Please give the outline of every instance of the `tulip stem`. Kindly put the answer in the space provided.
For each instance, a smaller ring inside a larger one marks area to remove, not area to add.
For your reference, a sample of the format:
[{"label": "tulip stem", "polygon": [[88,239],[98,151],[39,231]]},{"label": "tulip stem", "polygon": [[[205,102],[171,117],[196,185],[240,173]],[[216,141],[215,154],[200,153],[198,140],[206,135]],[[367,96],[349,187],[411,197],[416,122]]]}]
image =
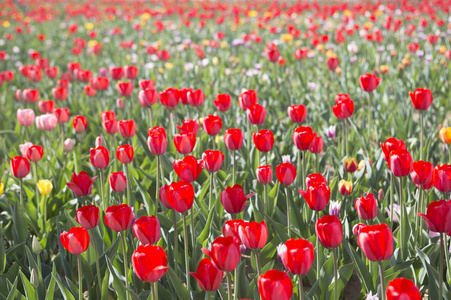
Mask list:
[{"label": "tulip stem", "polygon": [[443,276],[444,258],[444,246],[443,241],[444,241],[442,232],[440,232],[440,249],[439,268],[439,299],[441,300],[443,299],[442,294],[443,296]]},{"label": "tulip stem", "polygon": [[153,295],[153,300],[158,300],[158,282],[159,281],[153,283],[152,293]]},{"label": "tulip stem", "polygon": [[81,254],[79,254],[78,257],[78,273],[79,291],[79,300],[83,300],[83,292],[82,275],[82,267]]},{"label": "tulip stem", "polygon": [[301,180],[301,176],[300,175],[302,171],[301,170],[301,154],[300,150],[298,150],[297,155],[297,171],[298,175],[296,179],[297,181],[298,186],[302,185],[300,181],[303,180],[303,177]]},{"label": "tulip stem", "polygon": [[152,107],[149,107],[149,112],[150,124],[150,128],[154,127],[153,126],[153,112]]},{"label": "tulip stem", "polygon": [[24,208],[23,193],[23,179],[21,178],[19,179],[20,185],[20,207],[23,208]]},{"label": "tulip stem", "polygon": [[184,236],[184,243],[185,257],[185,261],[186,279],[186,285],[189,292],[190,290],[190,280],[189,267],[188,248],[188,236],[186,220],[186,213],[183,213],[183,218]]},{"label": "tulip stem", "polygon": [[207,291],[206,295],[206,299],[209,300],[213,297],[210,297],[213,295],[212,292],[213,291]]},{"label": "tulip stem", "polygon": [[103,191],[104,185],[104,174],[103,169],[104,168],[100,169],[100,188],[101,202],[105,209],[105,211],[108,206],[108,203],[105,203],[104,200],[104,189]]},{"label": "tulip stem", "polygon": [[306,153],[307,155],[306,151],[303,152],[302,165],[302,186],[305,191],[305,185],[306,169]]},{"label": "tulip stem", "polygon": [[338,264],[337,249],[335,248],[333,248],[333,252],[334,268],[334,299],[337,300],[339,299],[338,290]]},{"label": "tulip stem", "polygon": [[[128,164],[125,164],[125,168],[127,181],[127,197],[126,204],[130,206],[134,207],[134,203],[132,203],[131,198],[131,176],[130,176]],[[150,209],[150,205],[148,203],[149,207]]]},{"label": "tulip stem", "polygon": [[36,205],[37,210],[39,207],[39,198],[38,181],[38,171],[37,162],[35,162],[34,165],[34,175],[36,183],[35,186]]},{"label": "tulip stem", "polygon": [[[238,287],[237,289],[238,285],[238,268],[237,266],[234,270],[234,299],[238,299]],[[209,297],[208,300],[210,299]]]},{"label": "tulip stem", "polygon": [[126,299],[129,299],[128,291],[129,287],[128,273],[128,269],[127,254],[126,249],[125,232],[127,231],[122,231],[121,234],[122,246],[124,262],[124,268],[126,284],[126,289],[127,287],[126,294]]},{"label": "tulip stem", "polygon": [[368,109],[367,113],[368,129],[368,142],[372,141],[371,140],[371,103],[372,105],[371,96],[371,92],[369,92],[368,95]]},{"label": "tulip stem", "polygon": [[256,262],[257,271],[257,275],[260,276],[261,272],[261,268],[260,259],[258,251],[258,249],[255,249],[253,250]]},{"label": "tulip stem", "polygon": [[[291,234],[290,227],[291,222],[290,211],[291,213],[290,205],[290,201],[288,188],[289,187],[285,186],[286,199],[287,209],[287,229],[288,237],[291,238]],[[266,192],[265,195],[266,197]],[[266,188],[266,185],[265,186]]]},{"label": "tulip stem", "polygon": [[424,128],[423,130],[424,122],[423,123],[424,116],[424,112],[425,111],[421,110],[420,115],[421,128],[420,145],[420,160],[423,160],[423,140]]},{"label": "tulip stem", "polygon": [[[320,251],[319,240],[317,236],[316,242],[317,258],[316,256],[317,264],[317,279],[320,280]],[[316,220],[315,225],[319,218],[319,211],[315,211],[316,215]]]},{"label": "tulip stem", "polygon": [[394,221],[393,222],[394,215],[394,176],[392,172],[389,173],[391,173],[390,186],[390,212],[391,228],[393,231]]},{"label": "tulip stem", "polygon": [[95,251],[96,261],[96,268],[98,283],[100,292],[100,296],[101,298],[102,287],[100,275],[99,258],[98,252],[97,245],[94,233],[94,229],[93,229],[88,230],[91,232],[93,245]]},{"label": "tulip stem", "polygon": [[[403,227],[405,223],[404,207],[403,194],[403,177],[399,177],[399,196],[401,215],[399,224],[400,228],[401,242],[402,247],[406,247],[404,249],[408,250],[408,240],[406,240],[405,231],[404,233]],[[405,252],[406,251],[401,251],[401,258],[405,258],[404,254]]]},{"label": "tulip stem", "polygon": [[267,215],[268,207],[267,208],[268,204],[268,196],[267,185],[269,184],[264,184],[264,215]]},{"label": "tulip stem", "polygon": [[177,275],[178,275],[178,236],[177,223],[177,219],[175,210],[172,210],[173,217],[174,233],[174,269]]},{"label": "tulip stem", "polygon": [[236,155],[235,150],[231,152],[233,153],[232,157],[233,155],[233,165],[232,182],[232,186],[234,186],[236,181]]},{"label": "tulip stem", "polygon": [[247,119],[247,142],[248,152],[250,152],[251,144],[250,146],[251,142],[251,137],[250,122],[248,118]]},{"label": "tulip stem", "polygon": [[194,206],[195,205],[191,206],[190,213],[191,224],[190,224],[192,240],[193,250],[195,246],[195,238],[194,215]]},{"label": "tulip stem", "polygon": [[[156,159],[157,161],[157,170],[156,187],[155,204],[155,215],[157,215],[159,202],[159,197],[160,181],[159,183],[160,175],[160,155],[157,155]],[[150,207],[149,208],[150,210]]]},{"label": "tulip stem", "polygon": [[346,156],[347,158],[349,154],[348,149],[348,124],[347,119],[344,120],[345,128],[345,148]]},{"label": "tulip stem", "polygon": [[319,173],[319,153],[317,153],[315,154],[316,166],[316,173]]},{"label": "tulip stem", "polygon": [[[423,211],[421,211],[422,207],[423,193],[422,185],[420,185],[419,188],[419,200],[416,205],[416,214],[415,212],[416,218],[416,241],[418,242],[421,238],[422,233],[422,229],[420,217],[418,214],[419,213]],[[422,244],[420,242],[419,244],[420,248]]]},{"label": "tulip stem", "polygon": [[43,195],[43,202],[44,200],[43,207],[43,225],[44,233],[46,232],[46,228],[47,214],[47,202],[46,195]]},{"label": "tulip stem", "polygon": [[[231,284],[232,282],[231,278],[231,274],[230,272],[226,272],[227,284],[228,296],[228,300],[232,300],[233,299],[232,292],[232,288]],[[236,287],[235,288],[236,290]]]},{"label": "tulip stem", "polygon": [[209,211],[211,210],[212,206],[212,200],[213,202],[212,195],[214,185],[213,180],[214,182],[214,176],[213,178],[214,173],[210,173],[210,183],[209,200]]},{"label": "tulip stem", "polygon": [[304,300],[304,293],[302,279],[302,275],[298,275],[298,286],[299,300]]},{"label": "tulip stem", "polygon": [[386,295],[385,288],[386,290],[385,284],[385,280],[384,271],[383,262],[381,261],[379,261],[379,267],[381,282],[381,289],[382,291],[381,296],[381,300],[385,300],[386,299]]}]

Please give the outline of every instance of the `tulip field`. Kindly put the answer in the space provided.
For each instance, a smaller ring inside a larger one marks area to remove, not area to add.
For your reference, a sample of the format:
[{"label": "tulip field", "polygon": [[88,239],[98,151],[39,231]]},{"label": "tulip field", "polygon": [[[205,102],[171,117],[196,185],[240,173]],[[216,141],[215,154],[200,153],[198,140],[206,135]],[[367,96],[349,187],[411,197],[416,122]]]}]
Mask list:
[{"label": "tulip field", "polygon": [[5,0],[0,3],[0,299],[137,299],[262,300],[315,299],[386,300],[451,299],[451,0],[391,1],[187,1],[167,0],[67,1]]}]

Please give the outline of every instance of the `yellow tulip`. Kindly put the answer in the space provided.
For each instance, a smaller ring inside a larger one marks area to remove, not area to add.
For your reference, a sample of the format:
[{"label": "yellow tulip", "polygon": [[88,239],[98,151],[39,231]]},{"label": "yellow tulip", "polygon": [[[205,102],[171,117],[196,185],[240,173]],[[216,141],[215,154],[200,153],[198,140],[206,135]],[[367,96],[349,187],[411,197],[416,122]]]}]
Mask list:
[{"label": "yellow tulip", "polygon": [[343,179],[341,179],[338,185],[339,191],[342,195],[346,196],[351,194],[352,193],[353,185],[351,181],[347,181]]},{"label": "yellow tulip", "polygon": [[41,195],[46,195],[50,194],[53,188],[53,187],[52,183],[48,180],[39,180],[39,182],[37,184],[38,189]]},{"label": "yellow tulip", "polygon": [[439,137],[442,141],[443,143],[447,144],[451,144],[451,127],[442,127],[439,132]]},{"label": "yellow tulip", "polygon": [[94,28],[94,24],[92,23],[86,23],[85,25],[85,29],[90,30],[92,30]]},{"label": "yellow tulip", "polygon": [[2,183],[0,183],[0,194],[1,196],[4,192],[4,184]]}]

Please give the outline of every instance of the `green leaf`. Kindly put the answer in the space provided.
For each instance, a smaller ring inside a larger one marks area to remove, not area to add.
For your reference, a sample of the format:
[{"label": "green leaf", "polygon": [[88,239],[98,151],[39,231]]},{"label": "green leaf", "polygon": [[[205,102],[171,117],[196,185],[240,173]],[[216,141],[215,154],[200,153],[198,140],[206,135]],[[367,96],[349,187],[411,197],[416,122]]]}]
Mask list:
[{"label": "green leaf", "polygon": [[18,278],[17,276],[12,287],[11,288],[9,293],[6,299],[7,300],[11,300],[16,299],[16,296],[18,292],[17,287]]},{"label": "green leaf", "polygon": [[64,285],[58,277],[58,274],[54,273],[52,273],[52,277],[56,280],[56,284],[57,283],[60,290],[65,300],[75,300],[74,296],[71,293]]},{"label": "green leaf", "polygon": [[169,280],[170,284],[172,285],[180,299],[189,299],[189,292],[175,273],[172,268],[169,267],[166,274],[168,275],[170,279]]},{"label": "green leaf", "polygon": [[21,270],[20,273],[24,289],[27,299],[32,300],[36,300],[36,297],[35,290],[31,283],[30,282],[23,273]]},{"label": "green leaf", "polygon": [[110,273],[113,277],[113,284],[112,284],[115,291],[117,293],[118,299],[126,299],[126,288],[123,282],[125,282],[125,278],[121,275],[113,265],[108,257],[106,257],[106,261],[108,269]]},{"label": "green leaf", "polygon": [[210,235],[212,222],[213,213],[215,212],[215,206],[213,206],[208,215],[207,223],[206,224],[200,235],[198,236],[197,240],[200,244]]},{"label": "green leaf", "polygon": [[348,242],[344,239],[342,243],[343,247],[352,258],[356,267],[358,275],[361,280],[362,284],[365,288],[366,293],[367,292],[375,290],[374,289],[373,284],[372,277],[368,270],[367,270],[366,266],[363,262],[360,257],[355,251],[355,250],[350,247]]},{"label": "green leaf", "polygon": [[429,258],[421,249],[417,248],[416,250],[419,257],[423,265],[426,270],[428,277],[428,282],[429,284],[428,291],[430,299],[439,299],[438,290],[439,290],[438,277],[439,275],[436,267],[431,265],[430,262]]}]

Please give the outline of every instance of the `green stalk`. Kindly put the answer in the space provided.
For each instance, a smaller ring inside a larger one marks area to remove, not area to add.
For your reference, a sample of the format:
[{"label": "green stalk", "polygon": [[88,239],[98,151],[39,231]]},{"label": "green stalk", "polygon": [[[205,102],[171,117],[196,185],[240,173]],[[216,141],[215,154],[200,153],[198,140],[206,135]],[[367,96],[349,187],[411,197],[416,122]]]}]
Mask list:
[{"label": "green stalk", "polygon": [[381,287],[382,291],[381,300],[385,300],[386,298],[386,291],[385,293],[386,288],[385,283],[384,270],[382,261],[379,261],[379,269],[381,281]]},{"label": "green stalk", "polygon": [[21,178],[19,179],[20,185],[20,207],[23,208],[24,208],[23,193],[23,179]]},{"label": "green stalk", "polygon": [[83,293],[82,276],[82,266],[81,255],[82,254],[78,255],[78,273],[79,291],[79,300],[83,300]]},{"label": "green stalk", "polygon": [[38,181],[38,171],[37,162],[35,162],[34,165],[34,175],[36,184],[35,185],[35,189],[36,203],[36,207],[38,210],[39,206],[39,198]]},{"label": "green stalk", "polygon": [[254,254],[256,261],[257,272],[258,278],[261,274],[261,268],[260,259],[258,251],[258,249],[253,249]]},{"label": "green stalk", "polygon": [[184,241],[185,257],[185,261],[186,279],[186,285],[189,292],[190,290],[190,281],[189,266],[188,247],[188,236],[186,220],[186,213],[183,213],[183,221],[184,233],[184,237],[185,243]]},{"label": "green stalk", "polygon": [[423,128],[424,124],[423,120],[424,116],[424,112],[422,109],[420,115],[421,128],[420,145],[420,160],[423,160],[423,144],[424,136],[423,138],[424,132]]},{"label": "green stalk", "polygon": [[103,169],[100,169],[100,187],[101,201],[104,208],[106,210],[107,206],[108,208],[108,203],[105,203],[104,200],[104,174]]},{"label": "green stalk", "polygon": [[[291,215],[290,203],[288,187],[286,185],[285,187],[286,196],[287,212],[287,229],[288,237],[291,238],[291,233],[290,228],[291,220],[290,213]],[[265,195],[266,197],[266,192]],[[266,188],[266,185],[265,186]]]},{"label": "green stalk", "polygon": [[194,218],[194,205],[193,205],[190,210],[190,214],[191,224],[190,224],[192,240],[193,249],[194,249],[196,241],[195,235]]},{"label": "green stalk", "polygon": [[209,200],[209,211],[211,210],[212,206],[212,200],[213,202],[212,194],[213,188],[213,184],[214,176],[213,178],[214,173],[210,173],[210,183]]},{"label": "green stalk", "polygon": [[320,173],[319,170],[319,153],[317,153],[315,154],[316,166],[316,173]]},{"label": "green stalk", "polygon": [[100,293],[100,299],[101,297],[102,287],[100,275],[99,258],[98,251],[96,243],[96,240],[94,234],[94,230],[92,229],[90,229],[92,237],[93,245],[95,251],[96,261],[96,269],[98,282]]},{"label": "green stalk", "polygon": [[153,126],[153,114],[152,107],[149,107],[149,112],[150,124],[150,128],[154,127]]},{"label": "green stalk", "polygon": [[[128,164],[125,164],[125,168],[127,181],[127,199],[126,204],[130,206],[134,206],[131,200],[131,176],[129,174],[129,169]],[[150,203],[147,203],[147,204],[150,209]]]},{"label": "green stalk", "polygon": [[43,224],[44,232],[46,232],[46,228],[47,214],[47,200],[45,195],[43,195],[43,199],[44,203],[43,208]]},{"label": "green stalk", "polygon": [[[234,299],[238,299],[238,287],[237,289],[238,285],[238,267],[236,267],[234,271]],[[211,297],[207,297],[207,300],[211,299],[209,298]],[[239,263],[238,264],[239,266]]]},{"label": "green stalk", "polygon": [[348,149],[348,124],[347,119],[344,120],[345,126],[345,146],[346,152],[346,156],[347,158],[349,154]]},{"label": "green stalk", "polygon": [[[423,243],[423,222],[421,218],[422,217],[416,216],[418,217],[419,227],[418,232],[419,230],[419,246],[422,247]],[[418,209],[421,213],[423,212],[424,200],[424,192],[421,184],[420,186],[420,194],[419,209]]]},{"label": "green stalk", "polygon": [[128,265],[126,248],[125,233],[127,231],[122,231],[120,235],[121,235],[122,245],[123,254],[124,264],[124,268],[126,284],[126,289],[127,287],[126,294],[126,299],[129,299],[129,295],[128,291],[129,287],[128,272]]},{"label": "green stalk", "polygon": [[[316,258],[317,264],[317,279],[320,280],[320,249],[319,240],[317,236],[316,241],[316,248],[317,254]],[[315,225],[319,218],[319,213],[318,211],[314,211],[316,212],[316,220]]]},{"label": "green stalk", "polygon": [[306,170],[306,163],[307,165],[306,156],[307,152],[305,151],[303,152],[302,171],[302,184],[303,190],[305,190],[305,186]]},{"label": "green stalk", "polygon": [[333,248],[334,267],[334,299],[337,300],[338,300],[339,297],[338,292],[338,261],[337,252],[336,248]]},{"label": "green stalk", "polygon": [[303,178],[301,178],[300,174],[302,174],[301,167],[301,154],[300,150],[298,150],[297,155],[297,172],[299,175],[297,177],[297,185],[300,186],[301,186],[301,182],[300,181],[305,179]]},{"label": "green stalk", "polygon": [[[420,223],[420,216],[417,215],[417,213],[421,212],[422,202],[422,195],[423,191],[422,189],[422,185],[420,185],[419,188],[419,200],[416,204],[416,212],[415,214],[416,218],[415,227],[416,241],[418,242],[421,234]],[[421,245],[420,246],[421,248]]]},{"label": "green stalk", "polygon": [[304,300],[304,294],[302,280],[302,275],[298,275],[298,288],[299,296],[299,300]]},{"label": "green stalk", "polygon": [[393,231],[394,223],[393,219],[394,213],[394,204],[393,206],[394,200],[394,176],[392,172],[389,173],[391,173],[390,186],[390,208],[391,228]]},{"label": "green stalk", "polygon": [[[156,158],[157,162],[157,170],[156,187],[155,204],[155,215],[157,215],[159,203],[159,193],[160,185],[159,181],[160,173],[160,156],[159,154]],[[149,208],[150,210],[150,207]]]},{"label": "green stalk", "polygon": [[251,144],[251,137],[250,122],[248,118],[247,119],[247,142],[248,152],[250,152]]},{"label": "green stalk", "polygon": [[368,143],[371,139],[371,101],[371,93],[372,92],[368,93],[368,109],[367,113],[368,129]]},{"label": "green stalk", "polygon": [[440,233],[440,247],[439,274],[439,299],[441,300],[443,299],[442,294],[443,296],[443,278],[444,252],[443,237],[443,233]]},{"label": "green stalk", "polygon": [[448,279],[450,276],[450,269],[449,253],[449,249],[446,235],[443,240],[444,242],[444,249],[447,250],[448,248],[448,251],[444,251],[445,255],[445,259],[447,270]]},{"label": "green stalk", "polygon": [[[210,300],[212,295],[214,296],[212,293],[212,291],[207,291],[206,298],[208,300]],[[236,297],[235,299],[237,299]]]},{"label": "green stalk", "polygon": [[[400,225],[401,243],[402,246],[406,248],[403,249],[407,249],[408,245],[408,239],[406,242],[406,238],[405,234],[406,234],[403,229],[403,225],[404,225],[406,220],[405,219],[404,210],[403,191],[403,177],[400,177],[399,180],[399,196],[401,215],[399,225]],[[401,251],[401,257],[404,258],[404,251]]]},{"label": "green stalk", "polygon": [[268,196],[267,185],[269,184],[264,184],[264,213],[266,216],[268,209]]},{"label": "green stalk", "polygon": [[236,181],[236,155],[235,150],[231,153],[233,153],[233,165],[232,182],[232,186],[234,186]]},{"label": "green stalk", "polygon": [[232,300],[233,296],[232,295],[231,279],[231,275],[230,272],[226,272],[227,282],[228,298],[228,300]]},{"label": "green stalk", "polygon": [[153,283],[152,293],[153,295],[153,300],[158,300],[158,282],[159,281]]},{"label": "green stalk", "polygon": [[174,269],[177,275],[178,275],[178,240],[177,219],[175,210],[172,210],[173,217],[174,235]]}]

